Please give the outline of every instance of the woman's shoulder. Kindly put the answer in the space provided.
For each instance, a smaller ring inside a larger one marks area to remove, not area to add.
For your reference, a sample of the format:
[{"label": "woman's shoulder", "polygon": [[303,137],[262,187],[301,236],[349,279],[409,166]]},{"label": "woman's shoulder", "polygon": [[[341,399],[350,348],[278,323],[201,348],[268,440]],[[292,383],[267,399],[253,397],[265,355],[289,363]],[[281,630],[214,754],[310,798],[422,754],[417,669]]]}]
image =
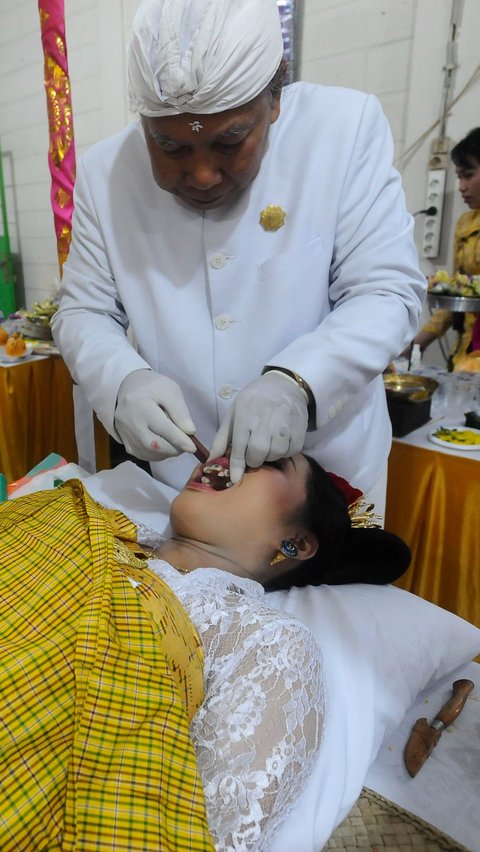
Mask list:
[{"label": "woman's shoulder", "polygon": [[455,235],[457,239],[464,239],[474,233],[480,232],[480,209],[474,209],[466,212],[459,217],[455,229]]}]

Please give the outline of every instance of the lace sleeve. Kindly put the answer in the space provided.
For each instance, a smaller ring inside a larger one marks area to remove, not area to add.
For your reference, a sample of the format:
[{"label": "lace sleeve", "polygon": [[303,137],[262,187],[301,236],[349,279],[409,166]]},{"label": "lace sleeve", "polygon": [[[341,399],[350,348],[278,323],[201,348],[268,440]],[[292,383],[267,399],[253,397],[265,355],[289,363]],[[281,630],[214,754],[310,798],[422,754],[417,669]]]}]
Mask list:
[{"label": "lace sleeve", "polygon": [[137,524],[137,541],[144,546],[154,548],[158,547],[165,542],[165,537],[150,527],[141,522]]},{"label": "lace sleeve", "polygon": [[206,681],[206,699],[192,722],[192,734],[204,785],[209,823],[218,850],[256,851],[271,849],[271,842],[281,823],[298,798],[309,775],[321,741],[324,706],[321,655],[314,638],[305,626],[296,620],[251,601],[232,596],[230,610],[228,598],[221,602],[228,610],[213,624],[211,614],[202,636],[208,663]]}]

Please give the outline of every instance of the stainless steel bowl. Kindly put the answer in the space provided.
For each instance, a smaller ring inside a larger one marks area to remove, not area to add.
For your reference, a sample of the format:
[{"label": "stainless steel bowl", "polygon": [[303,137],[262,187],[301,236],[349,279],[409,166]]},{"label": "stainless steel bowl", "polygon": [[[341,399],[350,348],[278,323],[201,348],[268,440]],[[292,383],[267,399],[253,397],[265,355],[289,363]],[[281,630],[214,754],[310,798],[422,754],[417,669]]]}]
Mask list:
[{"label": "stainless steel bowl", "polygon": [[407,374],[383,374],[384,384],[387,394],[393,397],[413,402],[422,402],[432,397],[439,384],[436,380],[426,376]]},{"label": "stainless steel bowl", "polygon": [[437,294],[429,292],[427,298],[429,306],[436,308],[443,308],[455,312],[469,312],[480,313],[480,297],[471,297],[457,296],[445,294]]}]

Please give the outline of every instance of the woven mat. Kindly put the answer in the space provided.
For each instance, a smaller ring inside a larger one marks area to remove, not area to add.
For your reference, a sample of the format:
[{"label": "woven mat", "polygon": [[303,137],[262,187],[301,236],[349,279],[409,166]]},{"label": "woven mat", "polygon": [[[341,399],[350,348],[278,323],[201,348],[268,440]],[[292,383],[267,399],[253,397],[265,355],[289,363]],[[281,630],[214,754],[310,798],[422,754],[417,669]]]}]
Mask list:
[{"label": "woven mat", "polygon": [[336,830],[324,848],[330,852],[353,852],[360,849],[375,852],[382,850],[390,852],[416,852],[445,850],[449,852],[468,852],[465,847],[459,845],[452,839],[410,812],[405,810],[371,790],[364,788],[359,799],[347,817]]}]

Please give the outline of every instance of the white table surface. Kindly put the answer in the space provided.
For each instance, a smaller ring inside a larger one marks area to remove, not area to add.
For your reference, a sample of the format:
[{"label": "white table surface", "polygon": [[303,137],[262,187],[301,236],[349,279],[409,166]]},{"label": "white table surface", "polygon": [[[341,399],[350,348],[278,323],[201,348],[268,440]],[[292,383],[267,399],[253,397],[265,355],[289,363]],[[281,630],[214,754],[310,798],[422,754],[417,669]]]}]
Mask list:
[{"label": "white table surface", "polygon": [[442,453],[466,457],[480,462],[480,447],[476,450],[465,450],[450,444],[443,446],[429,440],[428,435],[440,426],[465,426],[465,412],[469,410],[476,410],[480,414],[480,374],[450,373],[440,368],[430,367],[412,371],[418,375],[425,375],[436,379],[441,383],[445,381],[449,382],[457,380],[461,382],[477,384],[477,393],[467,403],[463,402],[459,405],[452,405],[437,413],[439,407],[436,403],[435,394],[432,399],[431,418],[427,423],[403,437],[394,438],[395,442],[407,444]]},{"label": "white table surface", "polygon": [[460,414],[455,415],[444,415],[433,418],[427,423],[402,438],[394,438],[395,442],[421,447],[425,449],[447,454],[461,456],[475,460],[480,462],[480,444],[477,450],[466,450],[451,444],[446,444],[444,447],[437,443],[430,440],[428,436],[431,432],[441,426],[464,426],[465,421]]}]

